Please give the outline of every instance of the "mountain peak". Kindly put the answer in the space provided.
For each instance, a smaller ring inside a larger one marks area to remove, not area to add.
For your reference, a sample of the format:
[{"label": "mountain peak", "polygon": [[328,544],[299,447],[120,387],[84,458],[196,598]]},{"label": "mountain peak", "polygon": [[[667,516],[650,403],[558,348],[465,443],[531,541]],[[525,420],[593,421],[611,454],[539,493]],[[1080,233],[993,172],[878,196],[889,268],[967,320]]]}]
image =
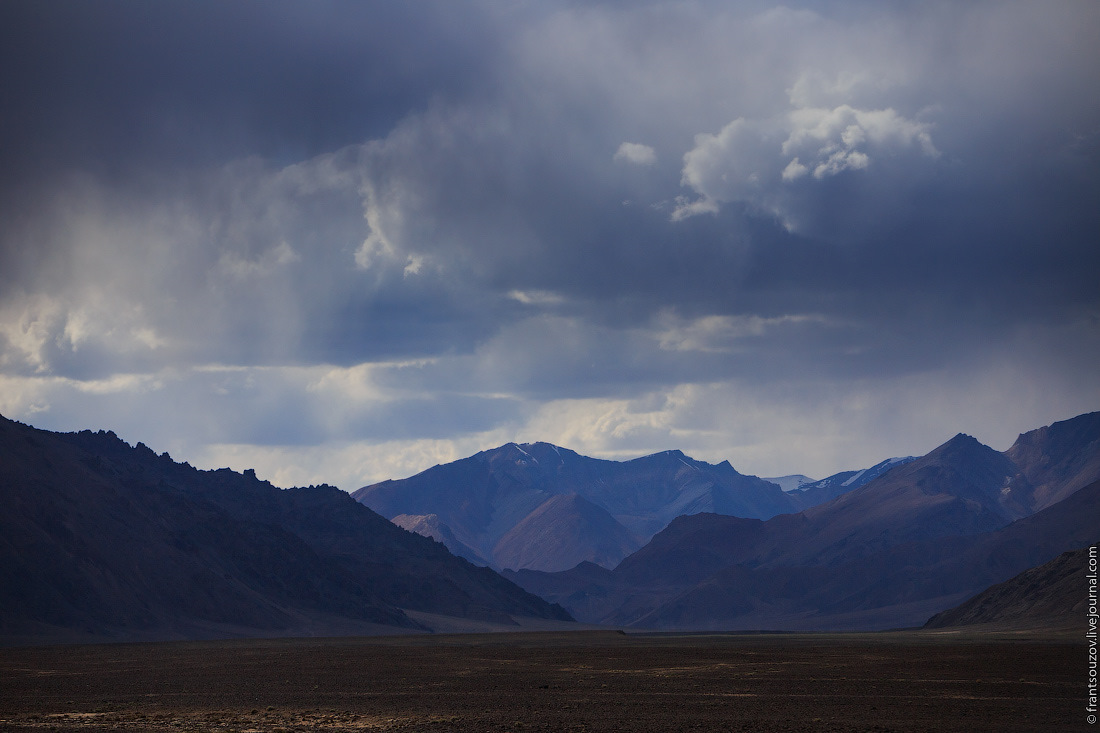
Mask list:
[{"label": "mountain peak", "polygon": [[975,438],[964,433],[958,434],[932,451],[924,457],[924,461],[935,463],[942,462],[954,462],[960,460],[971,460],[977,457],[984,457],[1002,456],[997,451],[983,444]]},{"label": "mountain peak", "polygon": [[979,475],[983,476],[979,483],[996,483],[1000,488],[1001,482],[1017,473],[1017,469],[1005,455],[983,444],[973,437],[961,432],[924,456],[906,464],[901,470],[909,475],[930,469],[947,470],[959,476],[966,476],[975,481]]},{"label": "mountain peak", "polygon": [[1004,454],[1018,466],[1033,488],[1034,510],[1044,508],[1064,499],[1085,485],[1100,468],[1100,411],[1085,414],[1022,434]]},{"label": "mountain peak", "polygon": [[492,457],[503,455],[516,455],[522,458],[538,463],[545,458],[553,458],[556,463],[564,462],[564,456],[574,454],[574,452],[544,441],[528,442],[518,442],[512,441],[495,448],[491,448],[480,452],[478,456]]},{"label": "mountain peak", "polygon": [[539,460],[531,452],[532,445],[525,443],[509,442],[498,447],[484,450],[474,457],[492,463],[503,460],[522,466],[526,465],[539,466]]},{"label": "mountain peak", "polygon": [[983,517],[979,523],[984,528],[992,528],[993,524],[1010,522],[1028,514],[1028,487],[1017,466],[1005,455],[962,432],[921,458],[905,463],[898,468],[867,484],[857,492],[850,492],[853,501],[873,496],[894,496],[895,491],[900,489],[909,495],[909,501],[923,501],[913,490],[926,497],[953,497],[967,503],[967,512],[978,512],[969,519]]},{"label": "mountain peak", "polygon": [[519,522],[497,542],[493,549],[494,560],[501,567],[556,571],[567,570],[586,560],[609,568],[615,566],[624,557],[637,550],[640,544],[609,512],[575,492],[553,495]]}]

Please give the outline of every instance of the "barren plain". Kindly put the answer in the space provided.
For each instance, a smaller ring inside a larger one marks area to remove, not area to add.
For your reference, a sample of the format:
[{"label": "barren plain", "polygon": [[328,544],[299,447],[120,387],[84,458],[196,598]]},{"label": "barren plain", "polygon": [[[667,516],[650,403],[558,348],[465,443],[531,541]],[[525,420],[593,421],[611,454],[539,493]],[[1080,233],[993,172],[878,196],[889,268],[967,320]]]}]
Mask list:
[{"label": "barren plain", "polygon": [[0,649],[0,731],[142,730],[147,731],[941,731],[1060,731],[1084,729],[1084,646],[1071,636],[914,632],[867,634],[626,635],[610,631],[113,644]]}]

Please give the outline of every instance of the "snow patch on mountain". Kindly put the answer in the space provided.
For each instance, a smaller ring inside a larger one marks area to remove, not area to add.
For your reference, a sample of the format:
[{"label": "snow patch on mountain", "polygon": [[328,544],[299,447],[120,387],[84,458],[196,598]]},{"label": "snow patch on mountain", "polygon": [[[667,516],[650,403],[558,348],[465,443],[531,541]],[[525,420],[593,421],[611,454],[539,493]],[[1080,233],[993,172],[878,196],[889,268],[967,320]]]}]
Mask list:
[{"label": "snow patch on mountain", "polygon": [[777,485],[785,492],[795,491],[804,487],[805,485],[814,483],[816,479],[800,474],[786,476],[778,477],[763,478],[763,480]]},{"label": "snow patch on mountain", "polygon": [[850,486],[859,480],[863,476],[867,473],[868,469],[864,469],[857,472],[841,484],[844,486]]}]

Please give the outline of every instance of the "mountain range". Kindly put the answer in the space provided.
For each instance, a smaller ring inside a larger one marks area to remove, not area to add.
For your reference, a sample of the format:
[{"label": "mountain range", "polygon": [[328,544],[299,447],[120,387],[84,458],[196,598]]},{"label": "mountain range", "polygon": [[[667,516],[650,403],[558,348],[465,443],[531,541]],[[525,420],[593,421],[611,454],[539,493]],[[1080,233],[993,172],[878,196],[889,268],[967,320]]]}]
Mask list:
[{"label": "mountain range", "polygon": [[348,494],[328,485],[280,490],[249,472],[202,471],[106,432],[53,433],[0,419],[0,643],[388,633],[569,624],[572,620],[640,629],[736,630],[741,629],[877,629],[937,624],[1043,622],[1043,615],[1064,608],[1076,555],[1043,567],[1061,554],[1100,540],[1100,413],[1090,413],[1023,434],[1008,451],[998,452],[961,433],[918,459],[898,459],[793,490],[670,450],[622,463],[589,458],[545,443],[507,445],[397,481],[382,482]]},{"label": "mountain range", "polygon": [[386,633],[431,630],[430,617],[454,617],[508,626],[524,618],[569,621],[565,611],[519,588],[496,573],[453,556],[441,544],[396,526],[334,487],[320,486],[282,490],[256,478],[254,472],[201,471],[139,444],[132,447],[110,432],[52,433],[0,418],[0,639],[6,641],[145,639]]},{"label": "mountain range", "polygon": [[1067,551],[1100,539],[1100,413],[1091,413],[1021,435],[1010,450],[1000,453],[961,433],[923,457],[900,464],[861,486],[821,505],[764,520],[710,513],[679,516],[641,548],[611,569],[587,563],[554,574],[527,569],[503,573],[520,585],[569,609],[579,620],[643,628],[682,629],[872,629],[922,625],[929,617],[994,584]]},{"label": "mountain range", "polygon": [[864,471],[848,471],[787,492],[774,482],[738,473],[727,461],[713,465],[671,450],[623,462],[591,458],[547,443],[509,444],[448,464],[436,466],[407,479],[386,481],[353,491],[354,497],[381,515],[444,543],[453,553],[495,568],[565,571],[585,561],[610,569],[642,546],[678,516],[703,512],[762,519],[800,511],[855,489],[892,468],[912,459],[891,459]]}]

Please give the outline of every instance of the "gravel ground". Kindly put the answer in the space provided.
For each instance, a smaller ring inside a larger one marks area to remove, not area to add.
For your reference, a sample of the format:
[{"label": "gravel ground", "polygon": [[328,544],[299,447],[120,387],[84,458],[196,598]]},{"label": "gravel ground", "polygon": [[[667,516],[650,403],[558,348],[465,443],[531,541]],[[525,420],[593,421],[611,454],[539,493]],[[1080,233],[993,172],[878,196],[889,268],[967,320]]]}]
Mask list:
[{"label": "gravel ground", "polygon": [[385,638],[249,640],[0,649],[0,731],[144,730],[149,731],[960,731],[1061,731],[1085,729],[1085,645],[1060,639],[968,637],[914,633],[838,635],[621,635],[610,631]]}]

